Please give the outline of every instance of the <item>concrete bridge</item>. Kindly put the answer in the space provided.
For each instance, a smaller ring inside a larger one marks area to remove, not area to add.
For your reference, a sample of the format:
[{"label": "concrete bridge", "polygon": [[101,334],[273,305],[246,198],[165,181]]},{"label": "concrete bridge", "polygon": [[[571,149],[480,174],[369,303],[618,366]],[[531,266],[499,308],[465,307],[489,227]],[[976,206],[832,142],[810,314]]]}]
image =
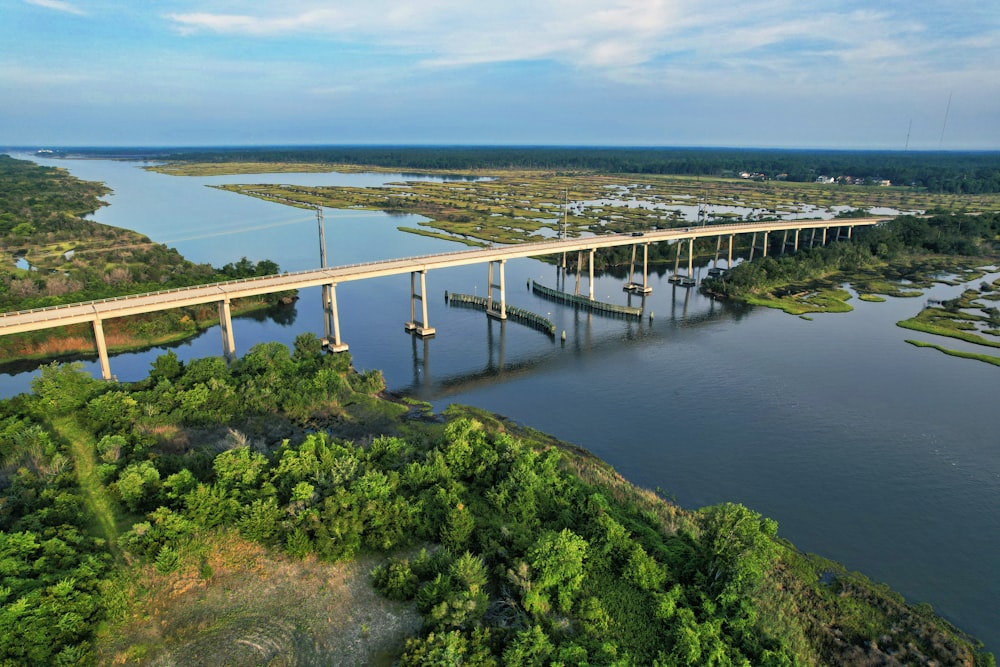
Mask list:
[{"label": "concrete bridge", "polygon": [[410,320],[405,323],[405,329],[422,337],[433,335],[435,331],[428,323],[426,299],[426,273],[430,270],[484,263],[489,263],[488,314],[498,319],[506,319],[504,264],[509,259],[563,254],[563,267],[567,252],[578,252],[576,287],[578,295],[584,250],[589,270],[589,298],[593,300],[593,256],[596,249],[628,245],[644,247],[643,283],[633,283],[631,274],[626,289],[648,294],[646,256],[649,244],[667,241],[688,242],[688,273],[682,278],[676,270],[683,244],[679,243],[672,280],[683,285],[694,285],[692,267],[694,239],[718,236],[716,255],[718,261],[722,238],[728,237],[728,266],[732,265],[733,238],[738,234],[753,234],[751,258],[757,247],[757,235],[763,235],[762,253],[766,255],[769,234],[784,233],[782,250],[789,245],[796,250],[806,243],[801,232],[810,231],[809,245],[816,241],[826,244],[830,230],[836,230],[837,238],[850,237],[853,227],[877,225],[892,218],[858,218],[831,220],[804,220],[711,225],[648,231],[643,233],[605,235],[500,246],[323,268],[249,279],[239,280],[0,314],[0,336],[87,322],[92,323],[103,378],[112,378],[102,322],[109,319],[209,303],[218,303],[224,355],[230,359],[236,356],[230,305],[233,299],[319,286],[323,287],[325,345],[332,351],[346,351],[348,346],[341,340],[335,288],[339,283],[409,273],[411,284]]}]

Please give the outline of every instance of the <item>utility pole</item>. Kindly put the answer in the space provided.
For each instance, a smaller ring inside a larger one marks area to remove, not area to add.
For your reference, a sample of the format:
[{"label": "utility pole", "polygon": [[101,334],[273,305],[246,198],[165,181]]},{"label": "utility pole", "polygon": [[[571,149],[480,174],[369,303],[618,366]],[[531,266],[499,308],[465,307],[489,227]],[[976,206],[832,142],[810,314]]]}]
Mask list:
[{"label": "utility pole", "polygon": [[[564,207],[563,228],[562,237],[565,242],[567,235],[568,200],[568,189],[564,191]],[[564,273],[566,269],[566,253],[564,250],[562,257],[562,267]]]},{"label": "utility pole", "polygon": [[325,227],[322,207],[316,207],[316,213],[318,226],[320,257],[320,268],[327,268],[326,246],[325,239]]},{"label": "utility pole", "polygon": [[[333,298],[333,292],[329,283],[322,285],[322,302],[323,306],[324,334],[323,343],[328,346],[339,341],[330,337],[335,333],[334,323],[333,306],[332,302]],[[316,213],[318,228],[320,256],[320,268],[327,268],[326,244],[325,239],[325,226],[322,207],[317,205]]]}]

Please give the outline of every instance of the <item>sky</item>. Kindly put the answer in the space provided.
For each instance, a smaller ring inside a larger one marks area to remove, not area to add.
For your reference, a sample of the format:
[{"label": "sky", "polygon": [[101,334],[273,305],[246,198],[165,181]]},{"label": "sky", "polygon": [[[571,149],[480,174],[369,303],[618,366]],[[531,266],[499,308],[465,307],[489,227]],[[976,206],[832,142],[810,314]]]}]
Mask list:
[{"label": "sky", "polygon": [[1000,150],[1000,4],[995,0],[602,0],[0,0],[0,146],[181,146],[347,144],[694,146],[928,150]]}]

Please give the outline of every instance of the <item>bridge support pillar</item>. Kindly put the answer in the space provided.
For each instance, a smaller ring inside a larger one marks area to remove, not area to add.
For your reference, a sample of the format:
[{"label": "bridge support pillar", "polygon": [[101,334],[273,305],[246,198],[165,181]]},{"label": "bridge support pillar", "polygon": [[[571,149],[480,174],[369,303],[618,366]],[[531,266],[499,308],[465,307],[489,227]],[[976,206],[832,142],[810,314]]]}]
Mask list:
[{"label": "bridge support pillar", "polygon": [[648,284],[648,256],[649,242],[643,244],[643,280],[641,294],[648,294],[652,292],[652,288]]},{"label": "bridge support pillar", "polygon": [[733,256],[734,234],[729,234],[728,253],[728,260],[727,269],[731,269],[733,265]]},{"label": "bridge support pillar", "polygon": [[234,336],[232,325],[231,310],[229,297],[218,302],[218,309],[220,324],[220,329],[222,340],[223,355],[227,361],[232,361],[236,359]]},{"label": "bridge support pillar", "polygon": [[582,269],[582,263],[583,253],[581,249],[578,253],[576,271],[576,275],[575,290],[574,294],[578,296],[580,293],[580,280]]},{"label": "bridge support pillar", "polygon": [[[428,317],[426,295],[426,271],[423,270],[410,273],[411,291],[411,319],[404,326],[405,330],[409,332],[413,332],[422,337],[435,335],[436,330],[432,327],[428,326],[427,321]],[[422,320],[416,321],[416,303],[419,299],[421,303],[422,313]],[[420,281],[420,293],[418,294],[416,290],[416,277],[419,273]]]},{"label": "bridge support pillar", "polygon": [[322,285],[323,301],[324,331],[325,335],[322,341],[324,347],[331,352],[346,352],[350,347],[342,341],[339,324],[339,316],[337,306],[335,287],[334,283]]},{"label": "bridge support pillar", "polygon": [[636,285],[634,282],[634,272],[637,249],[637,245],[633,243],[632,249],[629,273],[627,282],[623,288],[626,291],[631,291]]},{"label": "bridge support pillar", "polygon": [[686,287],[691,287],[697,283],[693,276],[693,246],[694,237],[688,238],[688,255],[687,276],[680,276],[678,272],[679,266],[679,259],[684,239],[677,240],[677,252],[675,256],[675,262],[674,273],[668,280],[672,283]]},{"label": "bridge support pillar", "polygon": [[[505,296],[505,274],[504,272],[505,260],[502,259],[489,262],[488,288],[487,307],[486,312],[488,316],[498,319],[503,320],[507,319]],[[498,274],[499,282],[494,284],[494,263],[498,268]],[[499,307],[497,307],[494,298],[494,289],[499,290]]]},{"label": "bridge support pillar", "polygon": [[827,238],[827,234],[828,228],[824,226],[822,236],[821,245],[826,246]]},{"label": "bridge support pillar", "polygon": [[588,263],[589,277],[588,281],[589,295],[590,300],[594,301],[594,265],[595,249],[590,249],[588,259]]},{"label": "bridge support pillar", "polygon": [[788,233],[788,229],[784,230],[782,245],[780,254],[782,254],[783,255],[786,249],[787,245]]},{"label": "bridge support pillar", "polygon": [[752,261],[753,259],[756,248],[756,244],[757,232],[754,232],[752,238],[751,245],[751,249],[749,255],[749,261]]},{"label": "bridge support pillar", "polygon": [[112,380],[113,376],[111,375],[108,351],[104,334],[102,322],[98,316],[93,321],[93,327],[96,345],[99,358],[102,376],[103,380]]},{"label": "bridge support pillar", "polygon": [[762,250],[762,256],[767,257],[769,231],[764,231],[764,234]]},{"label": "bridge support pillar", "polygon": [[798,252],[799,247],[799,243],[800,229],[796,229],[795,232],[794,238],[794,242],[793,251]]},{"label": "bridge support pillar", "polygon": [[812,248],[814,244],[814,241],[816,233],[816,228],[812,228],[809,243],[809,247]]}]

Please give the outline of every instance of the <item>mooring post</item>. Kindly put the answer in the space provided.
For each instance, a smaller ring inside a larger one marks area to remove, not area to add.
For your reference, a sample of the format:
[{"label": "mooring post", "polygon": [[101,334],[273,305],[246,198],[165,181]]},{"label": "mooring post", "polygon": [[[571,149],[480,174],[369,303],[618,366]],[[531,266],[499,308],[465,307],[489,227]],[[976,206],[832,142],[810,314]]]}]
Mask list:
[{"label": "mooring post", "polygon": [[102,376],[103,380],[112,380],[108,352],[104,335],[102,322],[99,316],[95,315],[93,322],[93,327],[96,345],[99,358]]},{"label": "mooring post", "polygon": [[218,308],[220,323],[220,330],[222,339],[223,355],[227,361],[232,361],[236,359],[234,336],[232,324],[230,301],[228,297],[218,302]]}]

